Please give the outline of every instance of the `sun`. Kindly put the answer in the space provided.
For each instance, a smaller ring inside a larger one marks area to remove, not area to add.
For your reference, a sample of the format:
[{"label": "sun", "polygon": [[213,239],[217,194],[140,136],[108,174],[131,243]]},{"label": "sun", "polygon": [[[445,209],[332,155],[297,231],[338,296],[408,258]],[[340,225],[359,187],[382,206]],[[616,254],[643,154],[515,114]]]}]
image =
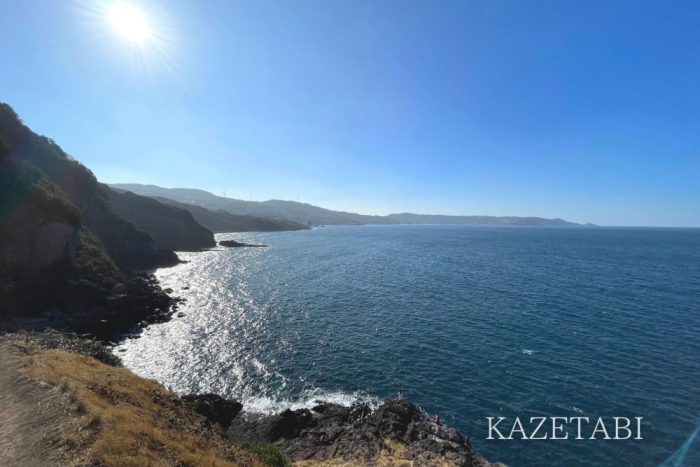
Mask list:
[{"label": "sun", "polygon": [[116,30],[124,38],[129,41],[140,44],[147,42],[151,36],[151,29],[148,21],[141,9],[130,3],[123,1],[117,1],[108,6],[107,13],[109,21]]}]

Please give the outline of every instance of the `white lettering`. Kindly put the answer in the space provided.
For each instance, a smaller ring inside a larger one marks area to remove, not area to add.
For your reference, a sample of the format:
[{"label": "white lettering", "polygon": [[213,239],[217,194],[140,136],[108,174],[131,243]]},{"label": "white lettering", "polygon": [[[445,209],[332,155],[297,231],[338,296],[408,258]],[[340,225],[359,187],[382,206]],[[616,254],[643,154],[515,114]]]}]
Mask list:
[{"label": "white lettering", "polygon": [[488,439],[497,439],[492,436],[492,432],[493,432],[497,433],[498,437],[498,439],[506,439],[500,431],[498,431],[497,426],[499,424],[506,418],[504,417],[498,417],[498,421],[494,424],[493,423],[493,419],[496,417],[487,417],[487,418],[489,425],[489,434],[487,438]]},{"label": "white lettering", "polygon": [[[556,439],[561,440],[569,438],[569,434],[564,429],[564,423],[557,425],[557,420],[562,420],[565,424],[567,421],[567,417],[552,417],[552,435],[551,439]],[[565,436],[558,437],[557,432],[565,433]]]},{"label": "white lettering", "polygon": [[599,417],[597,421],[594,429],[589,439],[597,439],[596,437],[596,433],[601,432],[604,434],[604,439],[608,440],[611,439],[608,434],[607,430],[603,421],[601,417]]}]

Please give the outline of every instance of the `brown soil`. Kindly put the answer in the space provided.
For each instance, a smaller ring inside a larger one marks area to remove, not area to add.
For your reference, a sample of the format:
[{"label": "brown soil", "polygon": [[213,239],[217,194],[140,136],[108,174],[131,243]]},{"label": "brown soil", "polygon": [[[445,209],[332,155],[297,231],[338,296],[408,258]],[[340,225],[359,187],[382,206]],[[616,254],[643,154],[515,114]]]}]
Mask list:
[{"label": "brown soil", "polygon": [[15,466],[42,466],[62,464],[66,461],[66,449],[61,434],[61,427],[64,421],[70,418],[73,407],[69,394],[56,387],[29,378],[22,373],[22,363],[28,352],[28,348],[20,341],[1,340],[0,348],[0,465]]}]

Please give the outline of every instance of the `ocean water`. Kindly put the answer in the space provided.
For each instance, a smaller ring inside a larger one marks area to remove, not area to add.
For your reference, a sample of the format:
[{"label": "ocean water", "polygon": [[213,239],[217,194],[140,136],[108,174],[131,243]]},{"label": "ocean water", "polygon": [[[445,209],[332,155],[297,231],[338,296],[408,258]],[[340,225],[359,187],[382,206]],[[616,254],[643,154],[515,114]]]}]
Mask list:
[{"label": "ocean water", "polygon": [[[269,248],[222,248],[200,253],[180,253],[188,263],[156,271],[163,284],[188,301],[180,309],[185,314],[167,323],[149,326],[138,338],[126,340],[116,348],[126,365],[141,375],[156,379],[179,393],[212,392],[241,400],[248,409],[263,412],[311,405],[317,399],[348,403],[359,399],[372,403],[400,394],[464,432],[487,458],[514,466],[659,465],[686,442],[700,420],[700,230],[609,228],[575,229],[511,228],[477,228],[450,226],[344,226],[297,232],[218,235],[219,240],[228,238],[269,244]],[[487,416],[528,419],[532,416],[643,417],[643,441],[570,440],[560,441],[487,440]],[[699,440],[686,449],[684,465],[700,465]]]}]

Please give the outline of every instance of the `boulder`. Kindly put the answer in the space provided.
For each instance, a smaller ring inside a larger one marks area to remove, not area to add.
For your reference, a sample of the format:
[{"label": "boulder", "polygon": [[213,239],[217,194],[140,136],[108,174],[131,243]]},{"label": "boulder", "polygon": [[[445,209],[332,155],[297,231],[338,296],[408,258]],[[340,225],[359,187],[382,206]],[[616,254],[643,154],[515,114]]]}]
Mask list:
[{"label": "boulder", "polygon": [[228,428],[231,424],[232,420],[241,412],[243,406],[239,402],[225,399],[215,394],[202,394],[198,395],[186,395],[182,397],[182,400],[191,405],[195,411],[204,416],[209,423],[218,423],[224,429]]}]

